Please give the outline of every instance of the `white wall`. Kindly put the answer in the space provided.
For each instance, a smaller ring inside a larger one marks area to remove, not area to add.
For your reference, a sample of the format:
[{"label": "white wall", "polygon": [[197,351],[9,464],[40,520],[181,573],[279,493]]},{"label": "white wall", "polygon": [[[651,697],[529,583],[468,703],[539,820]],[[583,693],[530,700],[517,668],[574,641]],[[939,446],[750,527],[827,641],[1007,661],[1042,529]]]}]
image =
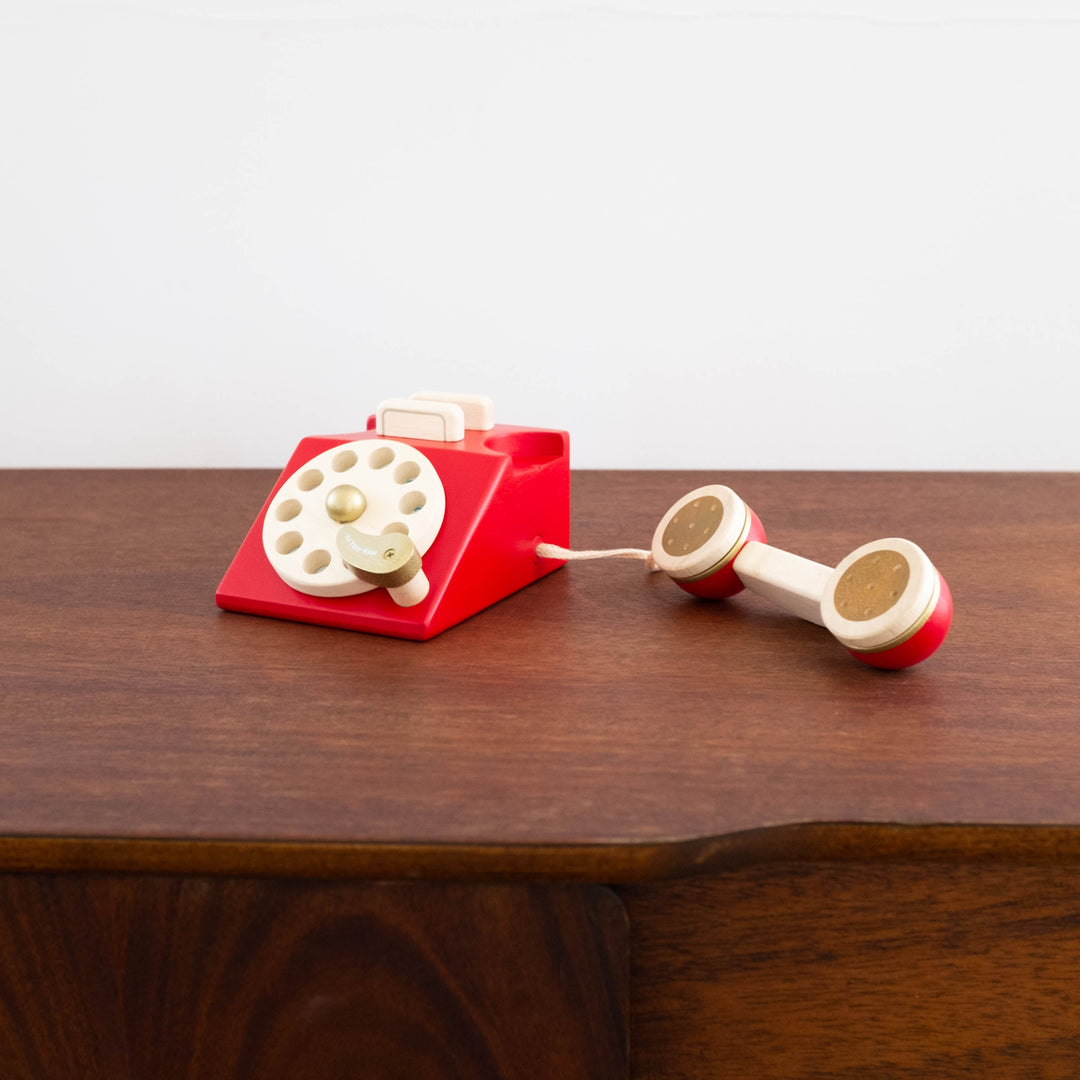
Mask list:
[{"label": "white wall", "polygon": [[559,2],[204,0],[56,3],[0,0],[0,465],[281,465],[302,434],[356,430],[380,399],[426,388],[491,393],[504,421],[568,428],[577,467],[1080,468],[1080,8],[1044,0],[738,0]]}]

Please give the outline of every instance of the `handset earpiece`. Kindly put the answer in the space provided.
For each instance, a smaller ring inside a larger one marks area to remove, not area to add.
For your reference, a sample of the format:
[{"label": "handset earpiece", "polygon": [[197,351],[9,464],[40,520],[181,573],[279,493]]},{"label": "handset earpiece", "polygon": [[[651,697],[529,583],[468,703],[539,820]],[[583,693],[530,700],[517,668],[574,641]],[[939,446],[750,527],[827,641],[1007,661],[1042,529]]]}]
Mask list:
[{"label": "handset earpiece", "polygon": [[875,667],[895,670],[911,666],[931,656],[944,641],[952,624],[953,608],[952,594],[945,579],[918,545],[902,538],[889,538],[866,543],[845,557],[830,575],[820,603],[825,627],[860,661]]},{"label": "handset earpiece", "polygon": [[653,562],[687,592],[704,598],[727,598],[740,592],[744,587],[733,568],[734,559],[749,541],[766,542],[765,531],[755,513],[732,489],[722,485],[707,485],[691,491],[675,503],[662,518],[654,533],[651,548]]},{"label": "handset earpiece", "polygon": [[944,641],[952,621],[952,597],[946,582],[917,544],[898,538],[874,541],[855,550],[834,569],[767,544],[764,530],[754,512],[730,488],[711,484],[688,493],[667,511],[654,533],[651,553],[655,564],[686,591],[708,599],[730,597],[747,588],[795,614],[828,629],[855,658],[871,666],[888,669],[906,668],[929,657]]}]

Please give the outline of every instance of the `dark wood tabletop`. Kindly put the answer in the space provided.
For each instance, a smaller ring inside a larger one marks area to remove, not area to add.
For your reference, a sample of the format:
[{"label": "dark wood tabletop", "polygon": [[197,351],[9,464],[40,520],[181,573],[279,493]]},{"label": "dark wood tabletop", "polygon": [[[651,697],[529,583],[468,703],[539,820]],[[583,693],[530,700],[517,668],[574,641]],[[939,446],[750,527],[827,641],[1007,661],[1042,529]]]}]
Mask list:
[{"label": "dark wood tabletop", "polygon": [[458,876],[492,872],[570,880],[631,880],[688,872],[713,860],[784,851],[884,850],[911,843],[955,853],[1017,844],[1080,854],[1080,475],[1064,474],[575,472],[571,538],[575,547],[647,546],[659,517],[681,494],[702,483],[726,482],[756,510],[775,545],[832,565],[867,539],[904,535],[922,546],[952,585],[956,614],[950,638],[932,659],[906,672],[881,672],[859,665],[824,631],[745,593],[727,602],[697,601],[635,561],[573,563],[425,644],[225,612],[215,608],[214,590],[276,478],[272,471],[41,471],[0,473],[0,866],[17,869],[88,868]]}]

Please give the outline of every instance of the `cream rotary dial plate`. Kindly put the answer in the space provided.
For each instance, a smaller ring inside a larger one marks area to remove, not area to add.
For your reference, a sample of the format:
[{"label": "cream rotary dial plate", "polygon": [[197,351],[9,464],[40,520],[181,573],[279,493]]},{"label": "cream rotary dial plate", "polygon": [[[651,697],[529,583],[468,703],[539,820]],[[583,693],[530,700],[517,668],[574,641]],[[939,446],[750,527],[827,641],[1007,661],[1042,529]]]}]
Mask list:
[{"label": "cream rotary dial plate", "polygon": [[363,593],[378,586],[360,579],[345,563],[338,551],[337,536],[346,523],[367,534],[401,533],[408,536],[419,555],[425,553],[438,535],[445,513],[445,493],[439,476],[425,455],[408,444],[386,439],[366,439],[342,444],[315,456],[290,475],[274,497],[265,514],[262,538],[264,552],[276,572],[290,587],[311,596],[338,597]]}]

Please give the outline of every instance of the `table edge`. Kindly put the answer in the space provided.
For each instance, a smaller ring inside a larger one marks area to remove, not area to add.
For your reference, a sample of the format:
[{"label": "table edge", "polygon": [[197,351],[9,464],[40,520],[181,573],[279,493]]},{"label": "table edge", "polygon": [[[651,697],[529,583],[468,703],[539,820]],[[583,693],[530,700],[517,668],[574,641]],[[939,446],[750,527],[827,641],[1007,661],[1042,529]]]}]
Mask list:
[{"label": "table edge", "polygon": [[1080,862],[1080,826],[1033,824],[872,823],[839,821],[796,823],[764,827],[721,836],[641,843],[555,844],[363,843],[192,838],[0,836],[0,873],[107,873],[198,876],[272,877],[303,879],[523,881],[611,884],[632,884],[719,873],[751,865],[781,862],[894,862],[899,861],[1065,863]]}]

